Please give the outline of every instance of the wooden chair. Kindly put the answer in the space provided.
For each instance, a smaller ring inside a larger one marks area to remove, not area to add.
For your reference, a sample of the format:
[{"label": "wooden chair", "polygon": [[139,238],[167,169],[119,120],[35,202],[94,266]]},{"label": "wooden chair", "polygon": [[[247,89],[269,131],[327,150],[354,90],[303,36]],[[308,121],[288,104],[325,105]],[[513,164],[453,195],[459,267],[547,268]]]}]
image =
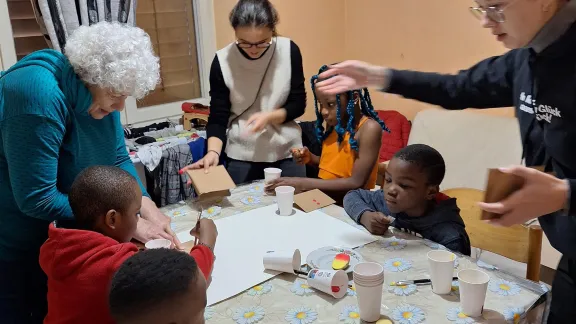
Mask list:
[{"label": "wooden chair", "polygon": [[466,226],[466,230],[470,238],[472,246],[498,254],[513,260],[527,264],[526,278],[538,282],[540,277],[542,238],[543,233],[541,227],[537,225],[523,226],[525,225],[516,225],[509,227],[498,227],[490,225],[480,219],[481,210],[476,203],[484,200],[484,192],[476,189],[460,188],[446,190],[442,193],[457,199],[457,204],[460,209],[460,214],[464,221]]}]

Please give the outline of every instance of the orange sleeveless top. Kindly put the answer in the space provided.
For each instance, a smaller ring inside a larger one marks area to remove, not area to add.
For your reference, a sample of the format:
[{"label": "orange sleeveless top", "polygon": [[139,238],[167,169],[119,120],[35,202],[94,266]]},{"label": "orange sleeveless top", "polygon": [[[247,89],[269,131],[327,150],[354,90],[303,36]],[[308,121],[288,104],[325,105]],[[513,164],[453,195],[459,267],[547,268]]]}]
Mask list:
[{"label": "orange sleeveless top", "polygon": [[[328,180],[330,179],[347,178],[352,176],[352,172],[353,166],[357,157],[358,153],[351,148],[349,143],[350,133],[346,132],[342,141],[339,146],[337,139],[337,133],[333,130],[330,135],[323,141],[322,148],[322,152],[319,165],[319,178]],[[373,189],[375,186],[377,178],[378,166],[378,161],[376,160],[369,177],[363,189]],[[364,116],[357,125],[356,133],[369,118]]]}]

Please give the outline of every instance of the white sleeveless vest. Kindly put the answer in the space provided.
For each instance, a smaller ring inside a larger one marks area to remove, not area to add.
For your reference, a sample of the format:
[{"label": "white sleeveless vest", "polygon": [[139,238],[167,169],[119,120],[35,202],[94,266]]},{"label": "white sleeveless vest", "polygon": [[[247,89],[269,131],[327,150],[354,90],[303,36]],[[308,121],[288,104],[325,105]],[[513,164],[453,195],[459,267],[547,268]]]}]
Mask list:
[{"label": "white sleeveless vest", "polygon": [[228,157],[238,160],[256,162],[274,162],[291,157],[290,149],[294,147],[302,147],[301,130],[298,124],[294,121],[279,125],[269,126],[261,133],[245,136],[246,122],[254,113],[271,111],[283,107],[289,95],[291,86],[291,44],[290,39],[283,37],[276,37],[269,48],[263,56],[256,60],[248,60],[240,51],[234,42],[217,52],[218,58],[225,83],[230,91],[231,111],[228,128],[226,150]]}]

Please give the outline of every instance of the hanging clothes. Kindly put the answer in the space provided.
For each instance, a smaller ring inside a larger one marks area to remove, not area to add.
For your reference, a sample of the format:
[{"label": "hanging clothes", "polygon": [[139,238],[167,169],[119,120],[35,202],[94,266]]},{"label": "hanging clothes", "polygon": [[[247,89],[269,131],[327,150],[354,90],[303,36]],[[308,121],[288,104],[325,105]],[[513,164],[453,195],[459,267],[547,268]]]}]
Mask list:
[{"label": "hanging clothes", "polygon": [[136,0],[77,0],[73,1],[59,0],[32,0],[36,18],[44,33],[50,41],[52,48],[62,52],[69,37],[79,26],[88,26],[102,21],[117,22],[133,26],[135,25],[136,5]]},{"label": "hanging clothes", "polygon": [[159,192],[159,205],[162,207],[171,204],[177,203],[186,199],[193,195],[193,188],[187,185],[187,178],[186,174],[179,174],[179,170],[192,163],[192,155],[188,144],[182,144],[168,148],[163,152],[161,162],[157,170],[159,171],[155,180],[155,192]]}]

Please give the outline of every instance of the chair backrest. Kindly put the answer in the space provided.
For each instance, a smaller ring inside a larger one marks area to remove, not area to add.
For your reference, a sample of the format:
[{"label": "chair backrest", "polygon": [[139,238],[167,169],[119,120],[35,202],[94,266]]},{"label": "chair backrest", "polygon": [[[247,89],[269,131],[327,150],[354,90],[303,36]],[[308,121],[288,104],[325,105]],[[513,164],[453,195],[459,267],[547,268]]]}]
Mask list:
[{"label": "chair backrest", "polygon": [[520,163],[522,152],[521,139],[517,120],[513,118],[488,115],[470,111],[450,111],[439,109],[427,109],[418,113],[413,121],[408,144],[426,144],[438,150],[443,156],[446,166],[446,174],[441,186],[443,190],[453,188],[474,188],[482,190],[485,188],[488,168],[496,168]]},{"label": "chair backrest", "polygon": [[406,146],[409,138],[411,123],[406,117],[399,112],[394,110],[377,110],[378,117],[384,122],[390,131],[391,132],[382,132],[382,141],[379,153],[379,161],[382,162],[390,160],[396,152]]},{"label": "chair backrest", "polygon": [[535,281],[539,281],[542,241],[543,230],[537,225],[526,226],[520,225],[516,225],[509,227],[498,227],[488,224],[480,219],[481,210],[476,203],[484,201],[484,192],[476,189],[462,188],[456,188],[443,191],[444,194],[457,199],[457,204],[460,209],[460,214],[464,221],[472,246],[501,255],[510,259],[527,264],[527,269],[526,278]]}]

